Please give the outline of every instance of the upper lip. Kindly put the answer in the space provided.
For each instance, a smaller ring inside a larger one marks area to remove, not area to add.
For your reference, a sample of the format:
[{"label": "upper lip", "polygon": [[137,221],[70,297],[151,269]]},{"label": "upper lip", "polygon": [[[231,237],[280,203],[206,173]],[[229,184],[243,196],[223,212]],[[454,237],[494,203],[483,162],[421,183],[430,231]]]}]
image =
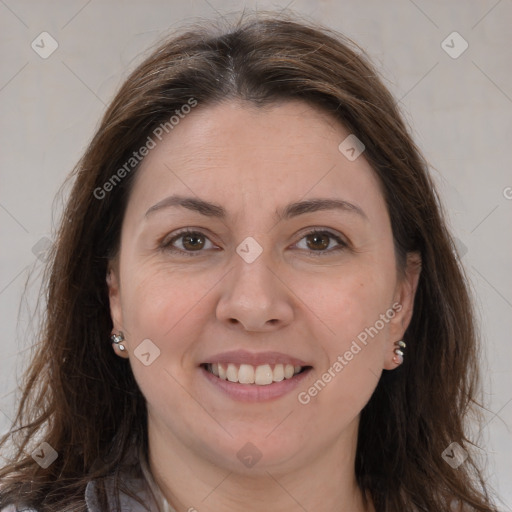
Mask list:
[{"label": "upper lip", "polygon": [[267,364],[288,364],[305,367],[310,365],[302,360],[280,352],[271,351],[256,353],[243,350],[236,350],[213,355],[207,358],[202,364],[217,363],[249,364],[255,366]]}]

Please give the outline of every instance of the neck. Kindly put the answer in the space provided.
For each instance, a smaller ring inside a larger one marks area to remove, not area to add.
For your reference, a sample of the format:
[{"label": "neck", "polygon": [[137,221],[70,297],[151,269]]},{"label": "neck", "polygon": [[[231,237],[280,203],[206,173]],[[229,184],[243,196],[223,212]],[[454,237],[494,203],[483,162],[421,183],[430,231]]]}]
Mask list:
[{"label": "neck", "polygon": [[157,428],[153,428],[149,422],[149,464],[154,480],[171,506],[178,512],[219,512],[233,512],[241,510],[252,512],[271,510],[275,512],[303,512],[310,509],[319,512],[375,512],[372,503],[365,505],[356,481],[354,467],[357,424],[351,429],[351,435],[341,438],[336,446],[329,446],[324,451],[293,465],[293,471],[290,467],[262,466],[255,465],[249,472],[239,473],[205,458],[177,441],[167,429],[165,439]]}]

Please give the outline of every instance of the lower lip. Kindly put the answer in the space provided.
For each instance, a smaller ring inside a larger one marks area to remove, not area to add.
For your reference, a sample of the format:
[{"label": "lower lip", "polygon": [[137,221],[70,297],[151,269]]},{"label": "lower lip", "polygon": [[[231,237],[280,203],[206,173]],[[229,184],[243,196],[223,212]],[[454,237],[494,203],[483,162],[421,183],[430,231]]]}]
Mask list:
[{"label": "lower lip", "polygon": [[245,402],[262,402],[274,400],[285,395],[290,392],[300,384],[307,376],[312,368],[308,368],[290,379],[285,379],[279,382],[274,382],[268,385],[245,384],[235,383],[219,378],[201,366],[200,369],[209,382],[211,383],[234,400]]}]

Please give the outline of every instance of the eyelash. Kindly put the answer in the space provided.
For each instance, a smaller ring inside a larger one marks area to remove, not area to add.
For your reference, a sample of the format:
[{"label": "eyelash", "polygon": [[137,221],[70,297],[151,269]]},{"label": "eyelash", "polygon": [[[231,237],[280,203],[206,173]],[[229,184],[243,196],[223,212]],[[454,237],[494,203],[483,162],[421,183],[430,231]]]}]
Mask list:
[{"label": "eyelash", "polygon": [[[187,235],[201,235],[209,240],[209,238],[203,233],[199,231],[191,230],[187,228],[175,234],[171,239],[160,244],[160,248],[166,251],[183,254],[194,258],[204,252],[204,250],[194,251],[187,251],[173,247],[172,243]],[[327,230],[321,230],[315,229],[306,233],[300,238],[299,242],[304,238],[311,235],[324,234],[330,237],[340,244],[338,247],[333,248],[320,251],[316,251],[310,250],[310,255],[317,257],[323,256],[333,252],[336,252],[347,248],[348,244],[335,234]]]}]

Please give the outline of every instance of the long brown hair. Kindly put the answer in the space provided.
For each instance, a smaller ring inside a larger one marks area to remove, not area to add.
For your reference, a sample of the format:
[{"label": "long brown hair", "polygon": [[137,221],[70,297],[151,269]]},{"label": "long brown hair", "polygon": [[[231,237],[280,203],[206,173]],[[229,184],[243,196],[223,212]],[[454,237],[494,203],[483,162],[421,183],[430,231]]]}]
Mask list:
[{"label": "long brown hair", "polygon": [[[261,106],[291,99],[301,99],[331,114],[362,141],[366,148],[364,153],[382,184],[397,250],[397,264],[402,268],[407,251],[419,251],[422,259],[422,270],[416,295],[413,318],[405,335],[407,356],[401,368],[383,374],[372,397],[361,413],[355,471],[363,494],[372,499],[377,511],[449,511],[452,498],[481,511],[495,511],[465,432],[468,412],[473,411],[479,386],[477,337],[467,283],[426,163],[412,139],[393,98],[362,51],[355,43],[337,32],[291,14],[245,13],[227,27],[222,21],[199,24],[165,40],[129,76],[109,106],[94,137],[72,175],[74,184],[51,255],[45,287],[47,307],[36,353],[23,381],[21,399],[12,430],[3,438],[0,447],[13,449],[10,463],[1,470],[0,506],[13,502],[36,506],[41,510],[84,510],[84,489],[89,479],[115,475],[126,451],[134,445],[147,452],[146,405],[127,362],[114,354],[108,339],[112,328],[106,283],[107,263],[118,254],[122,219],[137,165],[105,190],[105,185],[160,124],[193,98],[202,107],[236,98]],[[30,454],[42,439],[58,451],[58,458],[46,470],[35,464]],[[441,455],[453,441],[468,450],[469,458],[455,470]]]}]

